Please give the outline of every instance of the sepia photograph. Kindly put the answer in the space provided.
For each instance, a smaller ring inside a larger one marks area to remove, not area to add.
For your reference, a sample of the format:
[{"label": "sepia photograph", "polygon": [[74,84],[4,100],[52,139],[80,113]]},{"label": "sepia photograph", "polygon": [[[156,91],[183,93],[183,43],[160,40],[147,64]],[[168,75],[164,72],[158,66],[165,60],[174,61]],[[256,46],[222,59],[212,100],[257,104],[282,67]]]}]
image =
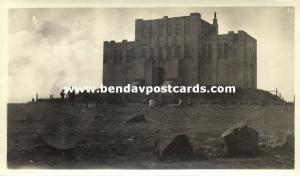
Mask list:
[{"label": "sepia photograph", "polygon": [[295,161],[295,7],[289,6],[242,7],[227,6],[206,7],[193,6],[189,7],[114,7],[42,8],[8,8],[8,34],[7,38],[8,60],[7,144],[7,169],[190,169],[295,169]]}]

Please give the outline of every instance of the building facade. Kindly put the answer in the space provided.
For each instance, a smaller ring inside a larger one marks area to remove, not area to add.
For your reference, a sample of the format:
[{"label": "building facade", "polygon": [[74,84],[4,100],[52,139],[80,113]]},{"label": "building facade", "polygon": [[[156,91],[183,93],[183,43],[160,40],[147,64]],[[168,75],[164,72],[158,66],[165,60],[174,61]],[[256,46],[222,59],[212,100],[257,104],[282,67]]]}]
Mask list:
[{"label": "building facade", "polygon": [[135,24],[135,40],[131,41],[123,40],[122,42],[108,41],[104,41],[103,62],[103,85],[125,85],[142,80],[147,85],[160,85],[167,81],[174,81],[178,82],[182,85],[194,85],[198,84],[205,85],[233,85],[243,88],[256,88],[257,84],[257,44],[256,39],[252,37],[244,31],[239,31],[235,34],[232,30],[226,34],[218,34],[218,24],[215,12],[212,24],[202,20],[200,13],[192,13],[188,16],[177,17],[169,18],[166,16],[161,19],[148,20],[136,19]]}]

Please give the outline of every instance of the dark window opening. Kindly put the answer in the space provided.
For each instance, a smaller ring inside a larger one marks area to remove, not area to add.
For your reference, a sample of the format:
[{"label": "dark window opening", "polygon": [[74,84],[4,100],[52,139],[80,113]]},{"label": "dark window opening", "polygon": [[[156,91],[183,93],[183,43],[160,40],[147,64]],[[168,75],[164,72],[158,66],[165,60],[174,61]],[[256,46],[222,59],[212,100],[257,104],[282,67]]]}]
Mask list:
[{"label": "dark window opening", "polygon": [[127,49],[126,52],[126,59],[127,63],[132,63],[134,61],[135,57],[134,49]]},{"label": "dark window opening", "polygon": [[106,53],[103,58],[103,63],[106,64],[108,59]]},{"label": "dark window opening", "polygon": [[166,59],[169,60],[171,56],[171,48],[172,47],[168,46],[166,48]]},{"label": "dark window opening", "polygon": [[218,51],[217,55],[218,53],[218,58],[221,59],[222,57],[222,45],[220,44],[218,44]]},{"label": "dark window opening", "polygon": [[116,62],[118,63],[122,63],[122,50],[117,50],[116,53]]},{"label": "dark window opening", "polygon": [[190,32],[190,26],[189,22],[186,22],[184,28],[185,34],[189,34]]},{"label": "dark window opening", "polygon": [[146,48],[142,48],[141,51],[141,58],[145,58],[146,56]]},{"label": "dark window opening", "polygon": [[222,46],[224,47],[223,50],[223,58],[226,59],[228,58],[228,44],[226,43]]},{"label": "dark window opening", "polygon": [[181,50],[180,52],[181,48],[180,46],[176,46],[175,55],[176,57],[180,57],[180,54]]},{"label": "dark window opening", "polygon": [[190,48],[187,44],[184,49],[184,52],[185,58],[190,58],[191,54]]},{"label": "dark window opening", "polygon": [[207,51],[208,49],[207,53],[207,57],[209,58],[212,58],[212,45],[210,42],[210,45],[209,43],[207,47],[208,47]]},{"label": "dark window opening", "polygon": [[153,69],[153,86],[157,86],[163,84],[164,80],[164,69],[161,67],[157,67]]},{"label": "dark window opening", "polygon": [[168,30],[168,36],[171,36],[172,34],[172,25],[170,23],[168,26],[167,32]]},{"label": "dark window opening", "polygon": [[150,58],[153,59],[154,59],[155,53],[153,52],[155,52],[154,48],[151,48],[150,51]]},{"label": "dark window opening", "polygon": [[180,24],[176,24],[176,35],[180,35],[181,33],[181,28]]},{"label": "dark window opening", "polygon": [[219,43],[218,46],[218,58],[221,59],[227,59],[228,57],[228,44],[226,43],[221,44],[223,43]]},{"label": "dark window opening", "polygon": [[163,59],[163,48],[159,48],[158,53],[158,59]]},{"label": "dark window opening", "polygon": [[164,24],[165,23],[161,22],[159,24],[159,30],[158,28],[159,32],[159,36],[163,36],[164,32]]},{"label": "dark window opening", "polygon": [[152,23],[150,29],[150,38],[154,37],[155,33],[155,28],[154,23]]}]

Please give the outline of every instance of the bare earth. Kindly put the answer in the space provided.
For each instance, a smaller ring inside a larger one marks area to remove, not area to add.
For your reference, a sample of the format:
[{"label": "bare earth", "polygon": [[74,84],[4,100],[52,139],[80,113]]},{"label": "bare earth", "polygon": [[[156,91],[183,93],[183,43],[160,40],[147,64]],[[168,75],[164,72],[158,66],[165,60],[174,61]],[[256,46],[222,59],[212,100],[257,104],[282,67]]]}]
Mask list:
[{"label": "bare earth", "polygon": [[[268,145],[276,145],[282,143],[284,136],[288,133],[294,133],[294,107],[290,105],[205,105],[196,104],[190,107],[156,107],[150,110],[146,104],[129,104],[125,106],[107,105],[103,108],[90,105],[88,109],[81,105],[73,106],[66,104],[41,102],[34,104],[30,103],[24,104],[8,104],[8,168],[73,168],[88,169],[93,168],[104,169],[109,168],[132,169],[201,169],[222,168],[235,169],[242,168],[246,169],[257,168],[265,169],[270,168],[278,168],[290,169],[294,168],[294,153],[275,149],[269,149],[252,158],[242,157],[210,157],[206,159],[194,159],[190,161],[179,161],[175,162],[167,161],[158,161],[155,156],[155,142],[158,138],[171,136],[178,133],[187,134],[195,150],[204,146],[210,146],[212,141],[221,140],[221,134],[227,129],[238,123],[245,123],[259,131],[260,143]],[[135,123],[127,123],[125,122],[137,113],[145,114],[147,122]],[[56,150],[61,147],[70,148],[70,150]],[[59,141],[69,139],[62,145]]]}]

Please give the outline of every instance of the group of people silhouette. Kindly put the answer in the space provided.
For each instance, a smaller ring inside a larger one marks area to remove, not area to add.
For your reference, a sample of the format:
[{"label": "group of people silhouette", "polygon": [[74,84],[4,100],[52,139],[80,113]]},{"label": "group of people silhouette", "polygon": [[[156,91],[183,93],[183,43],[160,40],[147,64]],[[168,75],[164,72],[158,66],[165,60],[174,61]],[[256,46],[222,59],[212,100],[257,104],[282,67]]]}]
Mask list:
[{"label": "group of people silhouette", "polygon": [[69,91],[65,93],[65,90],[63,89],[60,94],[62,100],[67,100],[67,102],[71,102],[69,103],[74,104],[75,102],[75,96],[76,98],[75,90]]}]

